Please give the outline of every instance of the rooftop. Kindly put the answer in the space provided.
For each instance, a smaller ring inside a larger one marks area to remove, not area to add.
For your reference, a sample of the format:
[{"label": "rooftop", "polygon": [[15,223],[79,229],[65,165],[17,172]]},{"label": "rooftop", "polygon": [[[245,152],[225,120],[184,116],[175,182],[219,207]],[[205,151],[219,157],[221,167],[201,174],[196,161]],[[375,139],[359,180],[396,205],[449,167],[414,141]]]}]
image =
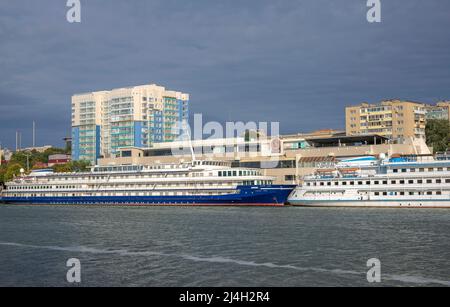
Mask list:
[{"label": "rooftop", "polygon": [[334,147],[347,146],[364,145],[368,145],[383,144],[387,142],[388,138],[375,134],[368,135],[344,136],[337,136],[321,138],[314,138],[306,139],[311,146],[316,147]]}]

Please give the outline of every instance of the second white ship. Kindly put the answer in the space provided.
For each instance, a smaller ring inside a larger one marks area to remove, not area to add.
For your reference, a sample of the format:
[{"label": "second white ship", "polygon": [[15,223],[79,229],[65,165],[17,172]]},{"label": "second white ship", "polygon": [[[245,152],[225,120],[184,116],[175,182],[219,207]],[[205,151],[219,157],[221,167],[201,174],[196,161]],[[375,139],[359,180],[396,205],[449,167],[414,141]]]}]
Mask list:
[{"label": "second white ship", "polygon": [[436,160],[431,157],[396,157],[388,159],[369,156],[359,158],[343,160],[334,167],[322,168],[317,170],[315,174],[305,177],[303,184],[297,187],[290,196],[288,202],[293,205],[308,206],[343,207],[390,207],[423,208],[450,208],[450,160]]}]

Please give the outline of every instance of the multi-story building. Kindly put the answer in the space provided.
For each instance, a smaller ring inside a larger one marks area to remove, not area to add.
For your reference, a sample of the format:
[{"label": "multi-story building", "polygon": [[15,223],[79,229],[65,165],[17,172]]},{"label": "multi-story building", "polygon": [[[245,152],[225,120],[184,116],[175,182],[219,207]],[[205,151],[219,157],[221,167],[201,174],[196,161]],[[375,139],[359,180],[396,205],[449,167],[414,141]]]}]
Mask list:
[{"label": "multi-story building", "polygon": [[176,124],[188,119],[189,105],[189,95],[181,92],[167,90],[161,86],[153,84],[124,88],[74,95],[72,99],[72,154],[73,160],[88,160],[94,163],[101,157],[114,157],[118,152],[118,148],[130,147],[149,148],[156,142],[169,142],[175,140],[178,135]]},{"label": "multi-story building", "polygon": [[97,92],[93,93],[78,94],[72,97],[72,156],[74,160],[86,160],[95,162],[98,157],[100,157],[100,141],[102,122],[102,112],[101,114],[102,101],[107,99],[107,92]]},{"label": "multi-story building", "polygon": [[49,155],[48,160],[48,167],[52,167],[55,165],[62,165],[70,162],[71,160],[71,156],[66,154],[55,154],[53,155]]},{"label": "multi-story building", "polygon": [[346,136],[344,132],[330,130],[306,134],[283,135],[278,137],[269,137],[257,140],[240,137],[236,138],[181,141],[170,143],[157,143],[151,149],[133,148],[126,148],[120,149],[120,156],[109,158],[99,159],[98,164],[103,166],[124,165],[151,165],[161,163],[173,163],[191,161],[193,152],[197,160],[204,160],[231,161],[234,166],[261,168],[265,175],[273,176],[277,184],[298,184],[303,176],[313,173],[317,168],[330,165],[341,159],[361,156],[386,154],[390,156],[395,154],[406,155],[428,155],[432,153],[426,145],[424,139],[409,139],[401,144],[392,144],[384,137],[378,135]]},{"label": "multi-story building", "polygon": [[434,119],[449,120],[450,122],[450,101],[443,101],[439,102],[435,105],[427,105],[426,107],[427,113],[426,118],[429,119]]},{"label": "multi-story building", "polygon": [[346,108],[346,131],[347,135],[353,135],[376,134],[383,136],[394,142],[403,142],[409,138],[418,138],[425,139],[426,114],[427,110],[425,104],[409,101],[391,100],[383,101],[379,104],[373,104],[363,103],[359,105]]},{"label": "multi-story building", "polygon": [[21,149],[17,151],[28,152],[30,152],[35,151],[40,153],[44,153],[47,150],[52,148],[54,146],[50,145],[45,145],[43,146],[35,147],[19,148]]}]

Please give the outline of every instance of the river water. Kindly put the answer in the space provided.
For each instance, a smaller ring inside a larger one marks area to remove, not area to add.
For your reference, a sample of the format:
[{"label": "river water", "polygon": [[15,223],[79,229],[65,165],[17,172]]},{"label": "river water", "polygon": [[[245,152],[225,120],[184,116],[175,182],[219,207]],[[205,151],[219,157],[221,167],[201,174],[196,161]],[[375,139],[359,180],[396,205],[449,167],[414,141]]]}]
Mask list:
[{"label": "river water", "polygon": [[[0,210],[0,286],[74,286],[66,281],[67,259],[78,258],[81,265],[81,286],[277,286],[450,286],[450,211],[437,209],[399,209],[313,208],[286,207],[281,208],[193,207],[155,207],[133,208],[117,207],[9,206],[1,205]],[[367,260],[375,257],[381,261],[381,283],[374,284],[367,281]]]}]

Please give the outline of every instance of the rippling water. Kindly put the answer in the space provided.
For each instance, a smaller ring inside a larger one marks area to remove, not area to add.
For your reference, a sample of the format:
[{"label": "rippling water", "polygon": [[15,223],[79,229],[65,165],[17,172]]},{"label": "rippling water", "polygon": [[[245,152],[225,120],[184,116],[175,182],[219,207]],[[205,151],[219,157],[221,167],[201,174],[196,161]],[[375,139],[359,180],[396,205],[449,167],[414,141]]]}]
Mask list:
[{"label": "rippling water", "polygon": [[381,262],[382,286],[450,286],[450,211],[446,210],[295,208],[209,208],[160,207],[138,208],[0,206],[0,286],[70,286],[66,281],[66,261],[70,258],[80,258],[82,270],[82,286],[370,286],[366,279],[366,261],[371,258],[378,258]]}]

